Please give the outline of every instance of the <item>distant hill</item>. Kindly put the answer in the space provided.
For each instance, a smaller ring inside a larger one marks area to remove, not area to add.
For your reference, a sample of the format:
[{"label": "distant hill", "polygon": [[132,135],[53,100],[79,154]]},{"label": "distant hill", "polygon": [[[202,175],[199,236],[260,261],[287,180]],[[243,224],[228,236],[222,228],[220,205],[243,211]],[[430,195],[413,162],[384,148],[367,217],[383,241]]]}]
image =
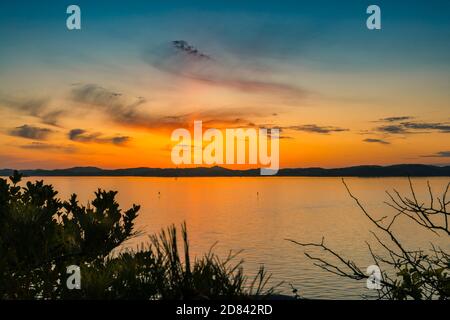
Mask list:
[{"label": "distant hill", "polygon": [[[204,167],[192,168],[151,168],[145,167],[108,170],[95,167],[76,167],[64,169],[46,170],[42,169],[24,170],[19,171],[28,176],[139,176],[162,177],[182,177],[249,176],[260,176],[260,169],[238,170],[232,170],[217,166],[208,168]],[[415,164],[399,164],[401,165],[381,166],[369,165],[330,169],[320,168],[290,168],[280,169],[277,176],[299,176],[322,177],[385,177],[408,176],[421,176],[425,177],[440,176],[450,176],[450,166],[439,166]],[[8,176],[12,174],[13,169],[0,169],[0,176]]]}]

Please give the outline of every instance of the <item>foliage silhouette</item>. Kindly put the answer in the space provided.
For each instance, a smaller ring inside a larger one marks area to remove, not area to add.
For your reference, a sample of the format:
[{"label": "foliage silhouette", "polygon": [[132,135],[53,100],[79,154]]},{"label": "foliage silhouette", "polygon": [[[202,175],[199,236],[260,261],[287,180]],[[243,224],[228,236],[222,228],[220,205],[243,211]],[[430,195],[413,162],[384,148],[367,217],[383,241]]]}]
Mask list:
[{"label": "foliage silhouette", "polygon": [[[369,253],[375,265],[379,266],[382,271],[380,281],[381,289],[377,291],[379,299],[406,300],[410,299],[421,300],[441,299],[447,301],[450,297],[450,254],[443,249],[432,244],[430,250],[408,249],[394,232],[393,227],[399,220],[403,216],[429,231],[448,240],[450,236],[449,216],[448,207],[450,203],[447,197],[450,186],[449,182],[441,197],[434,197],[430,184],[428,182],[429,204],[418,200],[412,183],[409,178],[411,197],[402,196],[396,189],[393,193],[386,192],[391,202],[385,203],[397,212],[389,219],[387,215],[379,219],[375,219],[352,193],[343,179],[342,181],[349,195],[379,232],[371,232],[383,254],[378,253],[367,243]],[[355,280],[367,280],[370,276],[353,261],[344,257],[340,254],[326,245],[324,239],[319,243],[303,243],[290,239],[286,239],[303,247],[321,249],[328,259],[305,252],[306,257],[314,261],[315,265],[333,274]]]},{"label": "foliage silhouette", "polygon": [[[0,299],[209,299],[232,298],[242,299],[273,294],[273,288],[265,289],[269,277],[262,267],[252,282],[243,274],[242,261],[233,264],[234,254],[223,260],[211,251],[202,257],[191,262],[186,226],[182,226],[181,234],[184,255],[180,253],[177,229],[173,225],[158,235],[151,236],[149,244],[136,250],[119,250],[125,241],[136,235],[134,223],[140,207],[136,205],[125,211],[121,210],[115,199],[117,192],[100,190],[95,193],[95,199],[87,206],[80,205],[74,193],[67,202],[57,199],[57,193],[51,185],[45,185],[43,181],[27,182],[25,187],[19,186],[22,176],[16,170],[9,180],[0,179]],[[79,265],[81,274],[81,288],[69,290],[66,284],[67,277],[66,268],[71,265]]]}]

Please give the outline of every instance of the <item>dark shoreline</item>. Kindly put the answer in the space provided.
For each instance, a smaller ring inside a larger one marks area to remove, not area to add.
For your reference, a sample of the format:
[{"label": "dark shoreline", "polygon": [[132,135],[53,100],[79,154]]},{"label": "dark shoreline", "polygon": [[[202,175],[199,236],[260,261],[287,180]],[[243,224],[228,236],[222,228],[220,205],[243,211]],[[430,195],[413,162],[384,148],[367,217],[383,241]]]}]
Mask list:
[{"label": "dark shoreline", "polygon": [[[26,176],[99,176],[122,177],[133,176],[142,177],[261,177],[259,169],[237,170],[228,169],[218,166],[207,168],[203,167],[191,168],[149,168],[145,167],[137,168],[113,169],[104,169],[93,167],[78,167],[63,169],[46,170],[42,169],[36,169],[18,170]],[[290,177],[375,177],[450,177],[450,166],[440,166],[416,164],[398,164],[400,165],[383,166],[369,165],[340,168],[327,169],[323,168],[284,168],[279,170],[275,176]],[[8,176],[13,173],[14,169],[0,169],[0,176]]]}]

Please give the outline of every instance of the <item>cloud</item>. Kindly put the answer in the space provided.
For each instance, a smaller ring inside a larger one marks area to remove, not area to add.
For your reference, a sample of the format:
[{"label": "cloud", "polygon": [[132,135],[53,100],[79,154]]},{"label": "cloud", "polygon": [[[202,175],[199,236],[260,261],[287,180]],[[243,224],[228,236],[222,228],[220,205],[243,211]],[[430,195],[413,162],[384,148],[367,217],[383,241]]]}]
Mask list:
[{"label": "cloud", "polygon": [[395,117],[390,117],[384,118],[377,120],[380,122],[396,122],[409,120],[414,119],[414,117],[408,116],[393,116]]},{"label": "cloud", "polygon": [[9,133],[10,135],[29,139],[40,140],[44,140],[54,131],[47,128],[42,128],[29,125],[23,125],[10,130]]},{"label": "cloud", "polygon": [[420,157],[426,157],[443,158],[450,158],[450,151],[441,151],[439,152],[438,152],[434,154],[428,155],[424,155]]},{"label": "cloud", "polygon": [[397,124],[386,125],[375,128],[375,131],[383,133],[392,134],[406,134],[427,133],[435,132],[446,133],[450,133],[450,123],[430,122],[401,122]]},{"label": "cloud", "polygon": [[69,139],[73,141],[87,143],[108,143],[120,146],[122,146],[129,142],[131,138],[127,136],[119,136],[109,137],[105,136],[101,133],[96,132],[94,133],[90,133],[83,129],[72,129],[68,134]]},{"label": "cloud", "polygon": [[[269,125],[259,125],[260,128],[273,129],[278,129],[280,133],[287,131],[299,131],[311,133],[328,134],[338,132],[342,132],[349,131],[349,129],[332,126],[322,126],[315,124],[296,125],[286,126]],[[280,135],[280,139],[292,139],[291,136],[284,135]]]},{"label": "cloud", "polygon": [[116,116],[123,119],[129,119],[131,122],[137,115],[137,107],[147,101],[141,97],[137,98],[132,101],[127,101],[123,96],[123,94],[104,88],[96,84],[82,84],[80,85],[74,85],[70,93],[70,97],[77,102],[95,106],[100,108],[107,112],[113,112],[112,116]]},{"label": "cloud", "polygon": [[34,150],[38,150],[57,151],[61,151],[71,153],[76,151],[75,147],[71,145],[62,145],[46,143],[38,142],[32,142],[32,143],[25,145],[20,146],[20,148]]},{"label": "cloud", "polygon": [[55,109],[50,106],[50,99],[46,97],[47,98],[41,98],[19,99],[9,97],[1,96],[0,99],[0,104],[9,108],[15,110],[40,119],[42,123],[52,125],[57,125],[60,119],[66,112],[65,110],[61,109]]},{"label": "cloud", "polygon": [[39,117],[45,125],[46,124],[56,126],[60,125],[59,124],[60,119],[65,115],[67,114],[67,111],[60,109],[56,110],[53,110],[47,111],[39,115]]},{"label": "cloud", "polygon": [[253,74],[241,64],[234,64],[216,59],[202,52],[184,40],[176,40],[164,45],[158,49],[151,52],[144,53],[144,60],[154,67],[160,70],[174,75],[209,84],[247,92],[268,93],[299,98],[306,95],[307,91],[301,88],[288,84],[270,80],[268,75],[264,74],[264,80],[261,80],[262,76]]},{"label": "cloud", "polygon": [[176,41],[172,41],[173,46],[183,52],[189,55],[202,59],[207,59],[207,60],[211,59],[208,55],[201,52],[187,42],[183,40],[174,40]]},{"label": "cloud", "polygon": [[163,114],[149,113],[144,106],[145,102],[145,98],[130,99],[124,94],[108,89],[96,84],[75,84],[70,93],[71,99],[76,102],[83,104],[90,109],[94,108],[110,118],[117,123],[128,126],[149,129],[165,129],[172,130],[175,128],[188,127],[192,126],[194,120],[202,120],[204,127],[217,128],[250,127],[257,126],[246,117],[259,117],[270,116],[272,113],[261,111],[261,108],[247,108],[243,110],[239,108],[212,109],[180,114]]},{"label": "cloud", "polygon": [[130,141],[131,139],[130,137],[126,136],[115,136],[117,137],[110,138],[112,143],[116,145],[123,145]]},{"label": "cloud", "polygon": [[103,87],[96,84],[74,84],[69,97],[74,101],[90,108],[94,108],[100,111],[117,123],[129,126],[136,126],[145,128],[160,127],[166,124],[169,126],[177,122],[174,117],[152,116],[140,108],[147,100],[142,97],[131,99],[122,94]]},{"label": "cloud", "polygon": [[349,131],[349,129],[331,126],[321,126],[314,124],[307,124],[305,125],[297,125],[293,126],[283,127],[283,129],[308,132],[312,133],[329,134],[335,132],[340,132]]},{"label": "cloud", "polygon": [[[217,128],[256,127],[255,118],[267,117],[272,116],[273,111],[269,112],[256,108],[226,108],[201,110],[193,112],[177,114],[164,114],[150,113],[145,105],[146,100],[142,97],[130,99],[127,95],[109,89],[97,84],[73,84],[70,93],[70,98],[74,101],[89,109],[95,109],[119,124],[135,128],[163,130],[172,130],[176,128],[188,128],[192,126],[194,120],[202,120],[204,128]],[[96,136],[90,139],[95,141]],[[120,143],[117,139],[115,143]],[[190,51],[195,50],[191,48]]]},{"label": "cloud", "polygon": [[402,126],[404,125],[384,125],[386,126],[381,126],[376,128],[375,130],[379,132],[391,134],[403,134],[410,133]]},{"label": "cloud", "polygon": [[366,138],[368,139],[364,139],[363,141],[369,143],[377,143],[386,145],[390,144],[390,142],[380,139],[370,138]]},{"label": "cloud", "polygon": [[444,133],[450,133],[450,124],[448,123],[437,123],[417,122],[403,122],[402,124],[405,128],[415,130],[427,130],[438,131]]},{"label": "cloud", "polygon": [[24,100],[16,100],[9,98],[2,98],[2,102],[17,109],[33,116],[38,116],[44,112],[47,108],[49,104],[50,100],[49,98],[36,98]]}]

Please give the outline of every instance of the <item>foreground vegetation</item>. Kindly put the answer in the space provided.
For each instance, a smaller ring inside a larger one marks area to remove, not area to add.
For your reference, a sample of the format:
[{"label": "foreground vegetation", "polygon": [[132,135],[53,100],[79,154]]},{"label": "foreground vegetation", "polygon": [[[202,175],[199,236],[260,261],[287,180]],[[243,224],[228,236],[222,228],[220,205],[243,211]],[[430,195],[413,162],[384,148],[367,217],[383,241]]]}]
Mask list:
[{"label": "foreground vegetation", "polygon": [[380,299],[401,300],[430,300],[435,299],[446,300],[450,299],[450,253],[444,249],[431,244],[429,249],[409,248],[394,231],[395,226],[402,227],[401,218],[406,218],[450,244],[450,228],[449,221],[450,217],[448,193],[450,186],[450,182],[440,197],[435,197],[428,182],[429,201],[422,201],[417,197],[412,183],[409,178],[411,196],[402,196],[398,191],[388,192],[389,201],[385,203],[396,213],[376,218],[368,212],[359,199],[353,195],[346,183],[342,180],[349,195],[375,228],[372,232],[379,250],[375,250],[368,242],[368,254],[373,258],[373,263],[381,272],[376,276],[368,270],[359,266],[352,260],[342,255],[327,245],[324,239],[319,243],[303,243],[293,240],[288,240],[300,246],[320,250],[315,254],[305,252],[306,256],[314,261],[315,265],[338,276],[358,281],[363,280],[369,281],[371,285],[379,285],[377,292]]},{"label": "foreground vegetation", "polygon": [[[240,299],[250,299],[274,296],[274,287],[265,288],[270,277],[262,267],[255,277],[250,279],[243,274],[242,261],[236,261],[236,256],[231,254],[225,259],[220,259],[212,250],[199,258],[192,259],[185,224],[179,230],[172,226],[149,238],[149,242],[136,250],[120,250],[126,241],[137,235],[134,223],[140,208],[136,205],[125,211],[121,210],[115,199],[117,192],[100,190],[95,193],[95,199],[86,206],[80,205],[75,194],[67,201],[61,201],[51,185],[45,185],[43,181],[29,182],[23,188],[19,185],[22,177],[17,171],[8,180],[0,179],[0,299]],[[429,185],[429,203],[419,201],[410,180],[411,197],[403,197],[396,191],[388,194],[390,200],[387,204],[397,212],[391,217],[374,218],[343,182],[349,194],[375,228],[374,235],[379,253],[368,244],[368,252],[373,259],[373,264],[381,268],[377,285],[379,298],[399,300],[410,299],[450,299],[450,254],[443,249],[432,244],[430,250],[412,249],[407,247],[394,232],[394,227],[403,216],[448,241],[450,235],[448,206],[450,202],[447,198],[450,183],[440,198],[434,196]],[[320,255],[304,252],[317,266],[337,275],[355,280],[374,280],[373,275],[325,244],[324,239],[319,243],[305,243],[289,240],[301,246],[321,250]],[[79,266],[81,278],[81,288],[74,288],[67,285],[70,280],[69,266]],[[300,298],[294,288],[295,297]]]},{"label": "foreground vegetation", "polygon": [[[135,205],[123,212],[115,200],[116,192],[98,190],[93,201],[87,206],[80,205],[75,194],[67,201],[58,200],[56,192],[51,185],[45,185],[43,181],[27,182],[25,187],[20,187],[21,175],[15,171],[9,181],[0,178],[0,299],[219,299],[223,298],[240,299],[265,296],[273,293],[273,288],[265,289],[269,277],[262,267],[252,282],[243,274],[242,261],[235,262],[233,254],[223,261],[212,251],[193,261],[190,255],[186,228],[184,224],[180,232],[173,226],[150,238],[149,243],[137,250],[129,251],[116,250],[126,241],[136,235],[134,223],[140,207]],[[68,278],[67,267],[73,265],[80,266],[81,289],[71,289],[66,285]]]}]

